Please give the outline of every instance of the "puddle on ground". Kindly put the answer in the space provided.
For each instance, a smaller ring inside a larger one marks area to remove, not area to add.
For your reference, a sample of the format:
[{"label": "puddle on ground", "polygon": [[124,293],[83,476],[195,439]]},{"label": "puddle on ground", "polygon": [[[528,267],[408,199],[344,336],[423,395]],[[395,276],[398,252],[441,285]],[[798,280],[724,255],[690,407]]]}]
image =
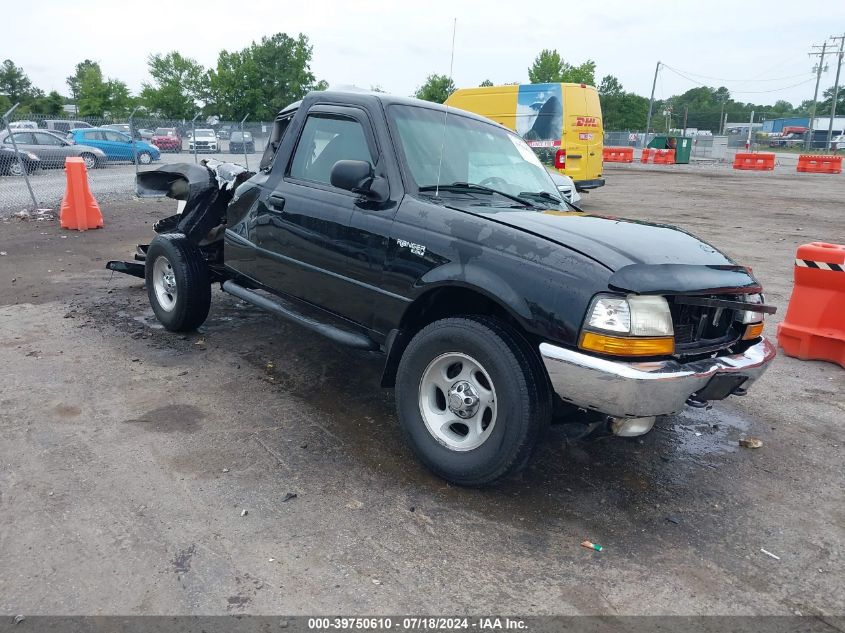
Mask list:
[{"label": "puddle on ground", "polygon": [[133,320],[142,324],[149,328],[159,330],[164,329],[163,325],[156,319],[154,315],[150,314],[151,315],[142,315],[133,317]]},{"label": "puddle on ground", "polygon": [[694,456],[728,454],[738,450],[738,438],[744,435],[751,426],[751,419],[725,404],[719,403],[710,408],[700,409],[688,408],[679,414],[658,420],[658,425],[670,434],[677,446],[678,456],[690,455]]},{"label": "puddle on ground", "polygon": [[164,329],[163,325],[157,320],[151,308],[140,314],[131,314],[125,311],[119,311],[116,313],[119,318],[130,318],[134,321],[152,329],[160,330]]}]

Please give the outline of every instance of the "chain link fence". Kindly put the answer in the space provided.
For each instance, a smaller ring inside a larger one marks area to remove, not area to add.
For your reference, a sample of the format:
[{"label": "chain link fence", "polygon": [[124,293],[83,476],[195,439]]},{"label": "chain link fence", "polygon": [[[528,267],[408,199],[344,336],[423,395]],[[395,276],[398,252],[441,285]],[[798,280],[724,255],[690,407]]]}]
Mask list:
[{"label": "chain link fence", "polygon": [[92,193],[100,202],[112,199],[126,199],[136,195],[135,178],[138,172],[155,169],[166,163],[197,162],[208,157],[256,168],[272,127],[271,122],[231,121],[199,117],[194,120],[156,118],[132,116],[122,119],[82,117],[54,117],[19,113],[12,111],[0,123],[0,215],[4,216],[22,210],[57,209],[67,187],[63,166],[67,157],[76,155],[85,161]]}]

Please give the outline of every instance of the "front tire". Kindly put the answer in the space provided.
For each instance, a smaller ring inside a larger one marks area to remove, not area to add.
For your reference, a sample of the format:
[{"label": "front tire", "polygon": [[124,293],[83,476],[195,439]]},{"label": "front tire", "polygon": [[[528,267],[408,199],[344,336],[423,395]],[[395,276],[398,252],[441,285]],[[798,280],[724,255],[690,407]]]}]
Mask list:
[{"label": "front tire", "polygon": [[152,155],[148,152],[142,152],[138,154],[137,160],[139,164],[144,165],[149,165],[152,161]]},{"label": "front tire", "polygon": [[538,360],[524,340],[510,328],[496,319],[472,316],[465,318],[449,318],[434,322],[419,332],[409,344],[400,361],[396,382],[397,411],[401,431],[414,453],[435,474],[458,485],[473,486],[487,485],[518,471],[527,463],[538,440],[549,424],[551,413],[551,392]]},{"label": "front tire", "polygon": [[211,298],[211,286],[207,266],[198,248],[189,242],[183,234],[160,234],[152,240],[148,249],[145,264],[145,275],[147,291],[150,303],[157,318],[167,330],[179,332],[196,330],[206,319],[210,308]]},{"label": "front tire", "polygon": [[84,153],[80,155],[85,164],[86,170],[90,170],[96,168],[98,164],[98,160],[93,154],[89,153]]}]

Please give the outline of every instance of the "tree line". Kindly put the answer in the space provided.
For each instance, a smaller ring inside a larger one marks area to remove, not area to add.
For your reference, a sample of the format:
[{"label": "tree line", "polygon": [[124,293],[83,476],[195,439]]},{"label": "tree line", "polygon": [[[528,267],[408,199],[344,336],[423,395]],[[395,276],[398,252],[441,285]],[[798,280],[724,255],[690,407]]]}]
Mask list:
[{"label": "tree line", "polygon": [[124,81],[104,76],[99,62],[87,59],[76,64],[73,74],[67,78],[68,95],[64,96],[54,90],[47,94],[34,86],[22,68],[6,59],[0,67],[0,108],[3,112],[14,103],[20,103],[19,114],[60,115],[65,104],[75,104],[77,116],[124,120],[138,107],[138,116],[150,116],[171,119],[191,119],[197,114],[238,121],[246,115],[252,120],[272,120],[283,107],[301,98],[310,91],[327,89],[327,83],[316,79],[310,68],[313,50],[307,37],[303,33],[294,38],[283,33],[277,33],[236,51],[220,50],[215,67],[206,68],[197,61],[176,51],[150,55],[147,60],[149,80],[144,82],[138,94],[133,95]]},{"label": "tree line", "polygon": [[[123,120],[137,107],[139,116],[152,116],[170,119],[189,119],[198,114],[236,121],[246,116],[252,120],[271,120],[279,110],[313,90],[327,89],[327,82],[317,79],[310,69],[313,51],[307,36],[277,33],[236,51],[220,50],[214,67],[208,68],[176,51],[148,56],[149,79],[134,96],[125,82],[104,75],[98,62],[86,59],[76,64],[73,74],[66,79],[68,92],[65,96],[54,90],[47,93],[33,85],[24,70],[7,58],[0,66],[0,111],[5,111],[14,103],[21,103],[19,114],[61,115],[66,104],[74,104],[78,116]],[[682,126],[685,111],[687,127],[719,131],[724,112],[730,121],[748,121],[753,110],[756,119],[808,115],[811,103],[806,100],[796,107],[784,100],[766,106],[735,101],[726,87],[700,86],[669,98],[654,101],[652,129],[659,131]],[[606,75],[596,82],[596,63],[589,59],[579,64],[567,62],[557,50],[543,49],[526,70],[529,83],[573,82],[597,86],[603,112],[604,128],[608,130],[644,130],[646,123],[649,99],[626,90],[616,76]],[[417,98],[443,103],[456,88],[451,78],[441,74],[430,74],[414,93]],[[825,91],[816,111],[819,117],[830,113],[833,88]],[[836,110],[845,113],[845,93],[844,89],[839,96]],[[480,86],[493,86],[486,78]],[[372,90],[384,91],[379,85]]]},{"label": "tree line", "polygon": [[[686,116],[686,127],[702,129],[718,132],[725,114],[730,122],[747,122],[754,111],[755,121],[785,117],[810,115],[812,101],[806,100],[796,106],[782,99],[771,105],[763,105],[733,100],[727,87],[700,86],[666,99],[656,99],[654,103],[651,129],[660,132],[683,127]],[[650,99],[624,89],[619,79],[612,75],[604,75],[597,84],[595,75],[596,65],[591,59],[577,65],[566,62],[556,50],[543,49],[527,70],[529,83],[555,83],[560,82],[583,83],[597,87],[602,109],[604,130],[645,130]],[[431,74],[416,91],[415,97],[442,103],[457,88],[447,75]],[[830,87],[823,92],[823,100],[819,101],[816,112],[817,116],[830,115],[834,89]],[[837,99],[837,111],[845,115],[845,90],[841,90]],[[485,80],[479,86],[493,86],[492,82]]]}]

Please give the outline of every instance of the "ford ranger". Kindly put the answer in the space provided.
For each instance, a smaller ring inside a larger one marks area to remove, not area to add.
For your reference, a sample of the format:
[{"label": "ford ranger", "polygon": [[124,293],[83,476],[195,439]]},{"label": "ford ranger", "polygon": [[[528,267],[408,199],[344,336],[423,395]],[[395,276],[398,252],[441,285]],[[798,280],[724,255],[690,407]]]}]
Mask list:
[{"label": "ford ranger", "polygon": [[522,138],[490,120],[449,107],[376,92],[314,92],[279,113],[256,174],[230,163],[172,164],[139,175],[139,189],[185,201],[183,213],[159,221],[150,245],[140,245],[134,262],[109,261],[108,268],[144,278],[153,311],[168,331],[188,331],[201,326],[209,313],[212,286],[344,344],[384,354],[382,386],[395,388],[398,424],[417,458],[441,477],[461,485],[486,485],[523,467],[552,418],[568,412],[619,436],[648,433],[656,417],[746,392],[776,355],[773,345],[762,335],[764,314],[772,313],[753,274],[705,242],[676,227],[581,212],[563,200],[542,164]]}]

